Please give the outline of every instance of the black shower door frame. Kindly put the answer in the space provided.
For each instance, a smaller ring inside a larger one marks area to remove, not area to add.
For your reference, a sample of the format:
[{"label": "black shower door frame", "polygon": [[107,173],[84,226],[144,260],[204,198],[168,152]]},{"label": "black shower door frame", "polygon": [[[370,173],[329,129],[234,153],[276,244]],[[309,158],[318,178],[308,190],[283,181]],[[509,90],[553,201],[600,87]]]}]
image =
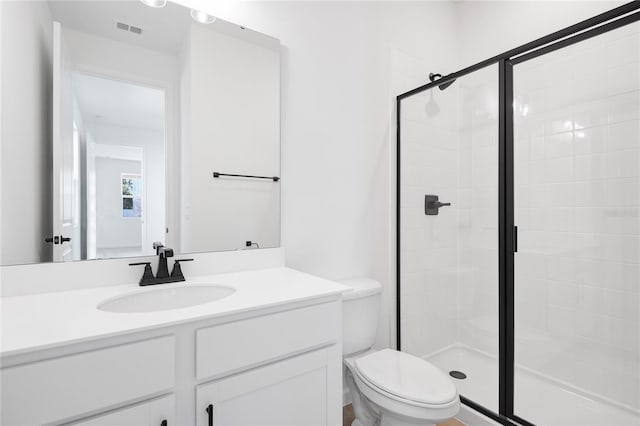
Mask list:
[{"label": "black shower door frame", "polygon": [[401,106],[403,100],[412,96],[498,63],[499,96],[498,133],[499,151],[498,155],[499,191],[498,201],[499,239],[498,261],[499,273],[498,291],[499,297],[499,346],[498,350],[499,376],[499,401],[497,413],[461,395],[462,403],[504,425],[514,426],[518,425],[533,426],[531,422],[514,414],[514,350],[515,346],[514,319],[514,254],[517,250],[517,228],[514,222],[514,176],[513,67],[518,64],[625,26],[640,20],[640,0],[636,0],[488,59],[401,94],[396,97],[396,207],[396,323],[397,349],[401,350],[401,328],[400,324],[401,308],[401,236],[400,209],[401,187]]}]

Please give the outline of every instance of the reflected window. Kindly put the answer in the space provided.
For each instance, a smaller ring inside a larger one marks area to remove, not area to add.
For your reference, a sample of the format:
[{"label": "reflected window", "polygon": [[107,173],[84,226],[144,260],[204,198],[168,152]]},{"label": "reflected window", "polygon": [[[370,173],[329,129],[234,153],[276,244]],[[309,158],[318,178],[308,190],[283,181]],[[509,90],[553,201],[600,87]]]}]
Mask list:
[{"label": "reflected window", "polygon": [[127,174],[121,174],[122,190],[122,217],[131,217],[138,218],[142,217],[142,179],[141,175]]}]

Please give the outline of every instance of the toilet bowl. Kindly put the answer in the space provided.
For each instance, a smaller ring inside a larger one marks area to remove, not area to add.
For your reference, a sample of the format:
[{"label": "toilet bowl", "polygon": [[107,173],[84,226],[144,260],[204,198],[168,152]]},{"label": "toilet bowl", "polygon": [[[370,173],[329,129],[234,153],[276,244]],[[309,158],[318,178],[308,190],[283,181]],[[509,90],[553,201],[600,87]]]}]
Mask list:
[{"label": "toilet bowl", "polygon": [[352,426],[426,426],[452,418],[458,413],[460,406],[459,395],[452,380],[443,372],[425,360],[409,354],[390,349],[385,349],[378,351],[371,349],[375,340],[380,294],[382,290],[381,284],[368,278],[343,281],[351,289],[343,294],[343,351],[346,383],[351,395],[355,416]]}]

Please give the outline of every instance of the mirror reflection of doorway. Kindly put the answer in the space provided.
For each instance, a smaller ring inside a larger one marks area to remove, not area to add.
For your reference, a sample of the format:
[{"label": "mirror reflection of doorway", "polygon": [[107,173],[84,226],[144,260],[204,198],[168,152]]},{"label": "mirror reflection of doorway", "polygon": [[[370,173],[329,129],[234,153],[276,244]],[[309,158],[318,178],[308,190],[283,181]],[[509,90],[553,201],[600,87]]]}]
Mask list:
[{"label": "mirror reflection of doorway", "polygon": [[[143,231],[142,210],[138,216],[133,207],[133,197],[126,196],[121,192],[128,192],[124,189],[118,193],[117,186],[122,185],[123,175],[141,175],[143,162],[142,157],[142,149],[132,153],[138,155],[127,157],[128,151],[126,146],[116,148],[113,156],[96,156],[93,168],[95,175],[95,192],[91,198],[95,204],[95,232],[95,253],[97,258],[125,257],[141,255],[143,247]],[[118,148],[124,148],[120,153]]]},{"label": "mirror reflection of doorway", "polygon": [[86,203],[80,211],[82,227],[80,242],[84,259],[138,256],[152,254],[152,241],[164,241],[166,193],[165,178],[165,95],[163,90],[94,75],[74,72],[72,77],[74,102],[74,121],[81,124],[77,126],[84,163],[85,187],[81,189],[86,195]]}]

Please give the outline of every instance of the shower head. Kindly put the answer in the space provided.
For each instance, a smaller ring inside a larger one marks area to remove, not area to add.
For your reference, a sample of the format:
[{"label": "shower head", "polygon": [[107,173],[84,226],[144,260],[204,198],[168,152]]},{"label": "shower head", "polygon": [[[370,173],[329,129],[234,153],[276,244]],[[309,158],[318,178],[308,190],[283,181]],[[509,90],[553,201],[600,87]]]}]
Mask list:
[{"label": "shower head", "polygon": [[430,98],[427,102],[425,106],[425,111],[428,117],[432,117],[437,116],[440,111],[440,108],[438,104],[434,99],[433,90],[430,90]]},{"label": "shower head", "polygon": [[438,86],[441,89],[439,90],[444,90],[453,84],[456,80],[454,79],[450,81]]},{"label": "shower head", "polygon": [[[433,82],[437,80],[437,79],[441,79],[443,78],[443,74],[434,73],[430,73],[429,76],[430,81]],[[438,86],[440,90],[444,90],[453,84],[456,80],[457,79],[451,79],[453,80],[444,83]]]}]

